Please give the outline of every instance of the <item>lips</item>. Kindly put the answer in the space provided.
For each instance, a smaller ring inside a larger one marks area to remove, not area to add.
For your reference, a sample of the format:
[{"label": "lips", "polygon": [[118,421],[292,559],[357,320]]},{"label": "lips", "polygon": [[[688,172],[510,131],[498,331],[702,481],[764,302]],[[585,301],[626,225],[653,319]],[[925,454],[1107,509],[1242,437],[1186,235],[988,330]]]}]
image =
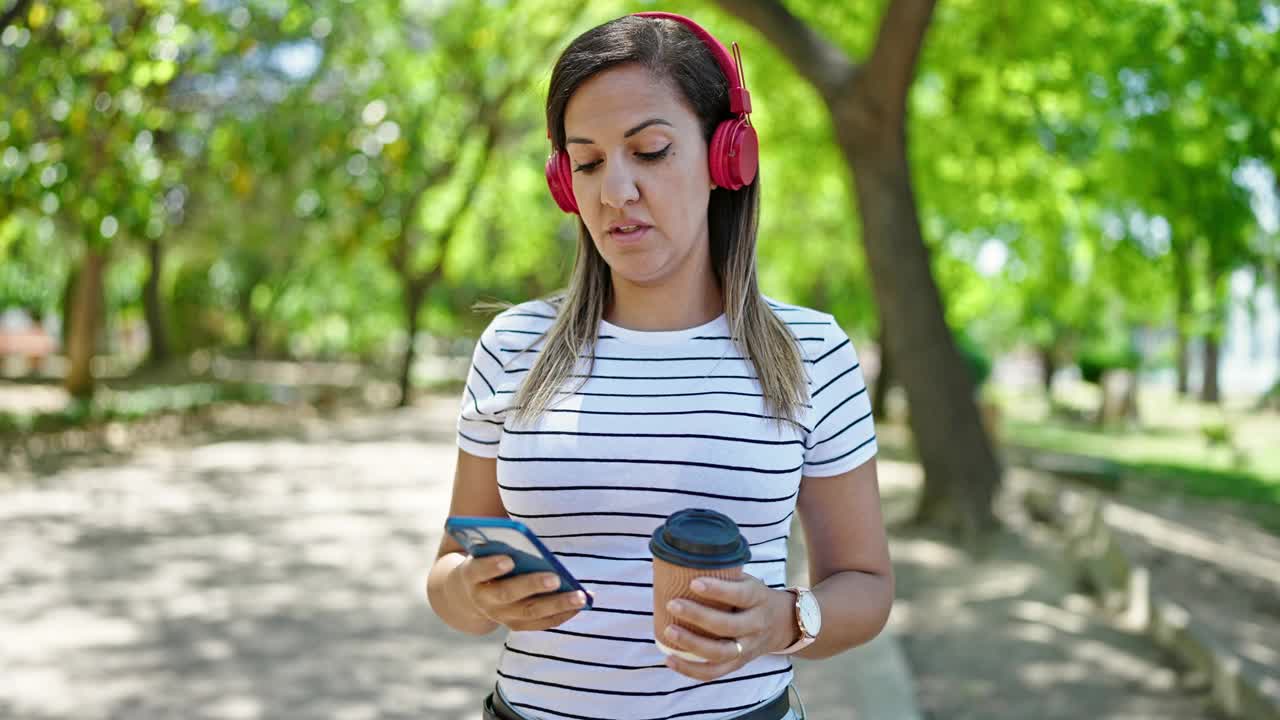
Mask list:
[{"label": "lips", "polygon": [[608,227],[608,232],[612,234],[617,234],[628,235],[651,227],[650,225],[631,218],[626,218],[619,222],[611,223]]},{"label": "lips", "polygon": [[609,238],[615,243],[622,245],[629,245],[641,242],[647,237],[650,226],[644,225],[622,225],[615,228],[608,233]]}]

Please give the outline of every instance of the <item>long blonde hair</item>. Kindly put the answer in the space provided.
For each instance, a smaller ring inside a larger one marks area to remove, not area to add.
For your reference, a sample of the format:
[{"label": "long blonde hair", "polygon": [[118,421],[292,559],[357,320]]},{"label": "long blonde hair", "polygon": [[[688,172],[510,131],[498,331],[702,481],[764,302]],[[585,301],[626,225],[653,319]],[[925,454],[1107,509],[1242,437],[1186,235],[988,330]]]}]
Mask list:
[{"label": "long blonde hair", "polygon": [[[760,292],[757,279],[756,254],[760,173],[750,184],[734,192],[721,187],[711,191],[708,214],[711,263],[720,287],[732,341],[754,367],[768,414],[780,425],[785,421],[798,423],[810,396],[797,341]],[[706,46],[681,24],[673,21],[624,16],[581,34],[561,55],[552,74],[547,103],[547,119],[555,148],[565,148],[564,111],[573,92],[592,75],[625,63],[638,63],[660,78],[667,78],[679,89],[699,119],[708,144],[718,123],[729,117],[728,82]],[[613,297],[610,269],[597,250],[587,228],[579,216],[577,256],[567,288],[544,299],[556,309],[555,320],[545,334],[542,350],[516,395],[512,420],[530,423],[549,408],[582,357],[593,358],[600,322]],[[577,388],[586,383],[586,372]]]}]

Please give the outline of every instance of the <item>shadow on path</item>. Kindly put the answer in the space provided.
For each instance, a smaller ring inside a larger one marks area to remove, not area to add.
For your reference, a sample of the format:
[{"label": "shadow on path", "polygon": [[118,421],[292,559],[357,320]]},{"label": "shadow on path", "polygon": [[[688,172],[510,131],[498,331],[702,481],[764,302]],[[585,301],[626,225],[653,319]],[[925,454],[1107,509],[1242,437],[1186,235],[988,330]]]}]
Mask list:
[{"label": "shadow on path", "polygon": [[495,637],[473,638],[452,631],[437,620],[426,603],[424,584],[447,508],[455,451],[447,419],[448,401],[379,416],[281,428],[282,432],[232,433],[189,446],[141,449],[117,464],[69,463],[48,475],[6,478],[0,497],[0,617],[1,717],[30,719],[277,718],[417,718],[477,720],[476,701],[490,684],[500,644]]}]

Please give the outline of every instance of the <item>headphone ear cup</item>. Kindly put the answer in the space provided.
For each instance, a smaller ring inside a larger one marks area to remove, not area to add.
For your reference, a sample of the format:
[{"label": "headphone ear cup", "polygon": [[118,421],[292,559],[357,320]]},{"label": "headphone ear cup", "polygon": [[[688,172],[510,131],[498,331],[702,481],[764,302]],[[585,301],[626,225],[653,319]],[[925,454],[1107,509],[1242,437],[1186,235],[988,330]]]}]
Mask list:
[{"label": "headphone ear cup", "polygon": [[739,187],[749,185],[755,178],[758,168],[758,137],[754,128],[744,120],[739,123],[738,131],[735,135],[732,145],[732,157],[728,159],[729,170]]},{"label": "headphone ear cup", "polygon": [[578,209],[572,189],[571,171],[567,154],[562,151],[556,150],[548,157],[545,167],[545,174],[549,189],[553,198],[563,212],[577,214]]},{"label": "headphone ear cup", "polygon": [[734,120],[728,120],[720,123],[717,127],[708,150],[708,163],[709,171],[712,180],[717,186],[731,190],[739,189],[734,184],[727,167],[726,160],[728,156],[726,145],[733,131]]},{"label": "headphone ear cup", "polygon": [[758,141],[755,130],[745,119],[735,118],[721,123],[717,128],[708,152],[708,158],[710,173],[716,185],[732,190],[737,190],[751,183],[755,176],[758,164]]}]

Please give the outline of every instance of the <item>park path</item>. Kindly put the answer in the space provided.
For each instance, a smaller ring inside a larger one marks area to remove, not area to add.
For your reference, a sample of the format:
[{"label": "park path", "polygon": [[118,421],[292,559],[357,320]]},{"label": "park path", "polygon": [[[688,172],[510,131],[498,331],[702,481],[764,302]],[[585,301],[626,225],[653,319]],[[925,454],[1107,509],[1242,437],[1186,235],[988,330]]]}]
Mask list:
[{"label": "park path", "polygon": [[[1126,720],[1189,720],[1215,717],[1200,679],[1179,670],[1146,637],[1107,621],[1090,598],[1079,591],[1058,539],[1030,521],[1014,493],[1003,493],[996,509],[1006,528],[991,537],[980,561],[957,550],[935,532],[896,525],[890,539],[898,590],[891,625],[901,639],[915,679],[919,707],[927,720],[1076,720],[1080,718]],[[886,516],[896,522],[908,516],[922,479],[919,466],[887,461],[880,476]]]},{"label": "park path", "polygon": [[[454,458],[452,398],[438,398],[402,411],[324,419],[280,408],[238,430],[207,433],[121,455],[87,455],[0,476],[0,719],[255,720],[414,718],[480,720],[475,703],[491,682],[500,644],[496,636],[473,639],[445,628],[426,605],[423,586],[447,507]],[[903,531],[892,542],[901,591],[893,622],[913,663],[922,705],[931,718],[1205,717],[1200,702],[1142,641],[1109,629],[1078,605],[1043,548],[1032,548],[1011,534],[989,561],[976,566],[928,536]],[[844,676],[873,678],[893,653],[857,650],[840,662],[800,663],[801,683],[820,720],[853,718],[848,699],[857,683]],[[888,515],[897,515],[918,484],[918,467],[883,459],[881,471]]]},{"label": "park path", "polygon": [[[498,634],[476,639],[450,630],[431,613],[424,596],[425,577],[447,512],[455,455],[453,424],[456,400],[436,397],[407,410],[324,419],[305,409],[261,407],[226,411],[219,421],[196,427],[237,429],[196,431],[182,443],[153,444],[125,455],[85,453],[17,464],[38,469],[0,474],[0,720],[110,719],[255,720],[422,718],[430,720],[479,720],[478,701],[491,685],[501,643]],[[799,685],[813,716],[849,717],[856,704],[865,720],[911,720],[916,717],[909,674],[896,639],[886,632],[874,642],[803,672]]]},{"label": "park path", "polygon": [[271,432],[251,431],[138,450],[122,460],[90,455],[43,476],[0,473],[0,719],[46,720],[56,718],[94,719],[411,718],[479,720],[473,704],[491,678],[498,647],[493,638],[470,638],[443,628],[425,602],[424,579],[445,514],[455,451],[447,422],[450,402],[440,401],[407,411],[329,421],[278,415]]}]

